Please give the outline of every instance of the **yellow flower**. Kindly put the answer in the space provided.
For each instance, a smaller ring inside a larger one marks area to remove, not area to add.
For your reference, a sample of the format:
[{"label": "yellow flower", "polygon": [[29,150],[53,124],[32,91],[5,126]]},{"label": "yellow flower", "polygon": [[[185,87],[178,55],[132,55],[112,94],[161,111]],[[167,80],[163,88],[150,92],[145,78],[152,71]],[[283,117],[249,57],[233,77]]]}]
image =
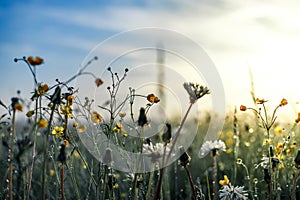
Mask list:
[{"label": "yellow flower", "polygon": [[247,107],[243,105],[240,106],[240,111],[246,111],[247,109]]},{"label": "yellow flower", "polygon": [[234,142],[235,141],[231,138],[229,138],[225,140],[226,147],[227,146],[231,146]]},{"label": "yellow flower", "polygon": [[13,106],[13,109],[16,110],[17,110],[21,112],[23,111],[23,107],[20,103],[16,102]]},{"label": "yellow flower", "polygon": [[276,152],[279,153],[280,153],[283,147],[283,143],[278,143],[277,147],[276,148]]},{"label": "yellow flower", "polygon": [[288,154],[288,156],[291,152],[291,149],[289,148],[287,149],[286,150],[286,154]]},{"label": "yellow flower", "polygon": [[103,121],[103,119],[101,115],[95,111],[92,111],[91,116],[91,121],[96,124],[97,124]]},{"label": "yellow flower", "polygon": [[272,140],[266,139],[264,139],[263,144],[264,145],[268,145],[273,143]]},{"label": "yellow flower", "polygon": [[64,140],[64,145],[67,147],[69,145],[69,141],[65,139]]},{"label": "yellow flower", "polygon": [[77,159],[78,157],[79,159],[80,155],[76,149],[74,152],[74,155]]},{"label": "yellow flower", "polygon": [[78,132],[82,133],[87,131],[85,130],[87,129],[85,125],[79,125],[78,128]]},{"label": "yellow flower", "polygon": [[49,170],[49,175],[52,176],[54,176],[55,175],[55,171],[52,169]]},{"label": "yellow flower", "polygon": [[279,106],[283,106],[288,104],[287,100],[284,98],[281,100],[281,104],[280,102]]},{"label": "yellow flower", "polygon": [[38,57],[33,57],[31,56],[27,58],[27,62],[31,65],[34,66],[39,65],[43,63],[43,59],[37,56]]},{"label": "yellow flower", "polygon": [[284,169],[284,167],[285,167],[283,163],[281,162],[278,167],[280,170]]},{"label": "yellow flower", "polygon": [[78,126],[78,122],[75,121],[73,124],[73,127],[76,128]]},{"label": "yellow flower", "polygon": [[26,115],[28,117],[32,117],[34,114],[35,113],[34,110],[31,110],[27,112]]},{"label": "yellow flower", "polygon": [[151,103],[157,103],[161,100],[153,94],[149,94],[147,97],[147,100]]},{"label": "yellow flower", "polygon": [[119,187],[118,183],[115,183],[113,186],[114,189],[118,189]]},{"label": "yellow flower", "polygon": [[63,136],[64,131],[64,127],[60,126],[55,126],[53,130],[52,129],[52,134],[56,136],[56,137]]},{"label": "yellow flower", "polygon": [[44,119],[40,119],[37,123],[38,127],[43,128],[47,127],[48,126],[48,122]]},{"label": "yellow flower", "polygon": [[37,95],[43,95],[47,92],[49,88],[47,84],[44,84],[39,86],[37,91]]},{"label": "yellow flower", "polygon": [[231,131],[229,131],[226,133],[227,137],[232,138],[234,135],[235,134]]},{"label": "yellow flower", "polygon": [[233,151],[232,148],[228,148],[226,151],[227,154],[233,153],[231,152]]},{"label": "yellow flower", "polygon": [[119,116],[122,118],[124,118],[126,116],[126,112],[119,112]]},{"label": "yellow flower", "polygon": [[73,95],[69,95],[67,98],[67,105],[70,106],[73,104],[74,95],[73,97]]},{"label": "yellow flower", "polygon": [[224,175],[224,180],[220,180],[219,183],[220,185],[225,186],[223,185],[228,185],[230,181],[229,180],[227,176],[228,175]]},{"label": "yellow flower", "polygon": [[256,98],[256,103],[259,104],[265,104],[263,103],[267,102],[267,100]]},{"label": "yellow flower", "polygon": [[281,135],[283,132],[283,128],[280,126],[276,126],[274,130],[276,134]]},{"label": "yellow flower", "polygon": [[71,106],[69,105],[65,106],[61,106],[60,108],[61,112],[61,114],[65,115],[70,118],[72,118],[73,117],[72,112],[73,110]]}]

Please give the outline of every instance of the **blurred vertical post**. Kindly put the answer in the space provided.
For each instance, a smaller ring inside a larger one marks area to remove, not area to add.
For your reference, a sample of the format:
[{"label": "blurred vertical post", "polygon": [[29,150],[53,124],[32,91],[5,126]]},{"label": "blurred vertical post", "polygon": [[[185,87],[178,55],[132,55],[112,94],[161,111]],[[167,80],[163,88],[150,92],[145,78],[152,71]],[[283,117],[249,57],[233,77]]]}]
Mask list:
[{"label": "blurred vertical post", "polygon": [[157,87],[158,96],[160,99],[160,104],[164,109],[166,105],[165,102],[166,102],[165,95],[164,87],[165,79],[165,71],[164,67],[165,57],[164,47],[162,43],[159,43],[157,46],[157,56],[156,60],[158,73],[158,77],[157,82],[158,82]]}]

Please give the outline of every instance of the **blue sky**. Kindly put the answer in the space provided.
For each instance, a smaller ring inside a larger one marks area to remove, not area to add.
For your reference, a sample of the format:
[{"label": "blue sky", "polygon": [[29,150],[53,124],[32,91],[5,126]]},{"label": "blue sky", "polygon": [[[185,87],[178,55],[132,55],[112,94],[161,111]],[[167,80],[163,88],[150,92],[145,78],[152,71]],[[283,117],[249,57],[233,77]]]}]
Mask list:
[{"label": "blue sky", "polygon": [[[38,72],[40,79],[50,84],[57,78],[64,80],[77,71],[80,65],[92,49],[101,42],[110,37],[123,31],[146,27],[156,27],[173,30],[187,36],[195,41],[204,49],[215,64],[223,81],[228,105],[251,104],[250,94],[249,96],[250,84],[248,69],[250,67],[254,76],[257,96],[268,99],[277,103],[284,97],[294,103],[299,101],[297,82],[299,76],[295,71],[300,65],[299,55],[300,49],[300,3],[295,0],[282,1],[278,0],[265,1],[257,0],[250,1],[224,0],[181,1],[177,0],[157,1],[60,1],[29,1],[0,1],[0,22],[2,28],[0,34],[0,69],[1,99],[7,103],[19,88],[26,96],[33,84],[30,78],[30,74],[25,65],[13,63],[13,58],[32,55],[39,55],[45,59],[45,65],[39,66]],[[293,107],[292,113],[298,107]]]}]

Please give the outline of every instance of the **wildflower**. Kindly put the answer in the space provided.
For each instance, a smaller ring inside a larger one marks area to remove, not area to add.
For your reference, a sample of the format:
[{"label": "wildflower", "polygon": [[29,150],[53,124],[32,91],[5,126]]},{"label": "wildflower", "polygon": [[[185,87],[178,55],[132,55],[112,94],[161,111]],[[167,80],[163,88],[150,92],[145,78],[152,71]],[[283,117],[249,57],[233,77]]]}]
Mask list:
[{"label": "wildflower", "polygon": [[181,155],[179,159],[180,163],[180,165],[184,166],[184,167],[190,164],[191,160],[191,158],[188,154],[184,149],[182,146],[181,146],[179,150],[180,150]]},{"label": "wildflower", "polygon": [[276,126],[274,130],[274,131],[277,135],[281,135],[283,132],[283,128],[280,126]]},{"label": "wildflower", "polygon": [[118,189],[119,187],[118,183],[116,183],[113,185],[113,189]]},{"label": "wildflower", "polygon": [[267,100],[256,98],[256,103],[259,104],[265,104],[263,103],[267,102]]},{"label": "wildflower", "polygon": [[244,190],[244,186],[237,186],[235,187],[233,186],[229,183],[228,185],[224,185],[220,191],[220,192],[219,196],[220,200],[225,200],[229,199],[236,200],[246,200],[248,199],[248,195],[247,191]]},{"label": "wildflower", "polygon": [[236,163],[242,165],[240,164],[244,164],[243,163],[242,159],[238,158],[237,157]]},{"label": "wildflower", "polygon": [[44,119],[40,119],[37,123],[38,127],[43,128],[47,127],[48,126],[48,122]]},{"label": "wildflower", "polygon": [[203,156],[209,153],[210,152],[212,152],[214,157],[215,156],[216,156],[217,151],[222,150],[222,151],[226,151],[226,146],[224,142],[220,140],[217,140],[213,141],[205,141],[201,148],[200,152],[202,153],[199,155]]},{"label": "wildflower", "polygon": [[195,103],[197,100],[205,95],[210,93],[210,92],[208,88],[201,85],[201,86],[198,84],[193,83],[189,83],[185,82],[183,85],[185,89],[188,93],[190,98],[190,102],[193,103]]},{"label": "wildflower", "polygon": [[158,97],[153,94],[149,94],[147,97],[147,99],[150,103],[154,104],[152,103],[158,103],[160,100]]},{"label": "wildflower", "polygon": [[272,144],[272,140],[268,139],[264,139],[263,143],[264,147],[266,145]]},{"label": "wildflower", "polygon": [[33,66],[40,65],[43,63],[43,59],[37,56],[35,57],[30,56],[27,58],[27,62],[31,65]]},{"label": "wildflower", "polygon": [[64,141],[63,141],[65,146],[67,147],[69,145],[69,141],[65,139]]},{"label": "wildflower", "polygon": [[227,137],[232,138],[234,135],[235,134],[231,131],[228,131],[226,134]]},{"label": "wildflower", "polygon": [[52,168],[50,171],[49,169],[49,174],[50,176],[54,176],[55,174],[55,172]]},{"label": "wildflower", "polygon": [[220,185],[225,186],[223,185],[228,185],[230,181],[229,180],[227,176],[228,175],[224,175],[224,180],[220,180],[219,183]]},{"label": "wildflower", "polygon": [[232,138],[228,138],[227,140],[226,138],[225,144],[226,142],[226,146],[231,146],[234,142]]},{"label": "wildflower", "polygon": [[65,106],[61,106],[60,108],[61,112],[61,114],[65,115],[70,118],[74,117],[73,116],[72,112],[73,110],[71,106],[69,105]]},{"label": "wildflower", "polygon": [[11,105],[13,109],[13,110],[17,110],[21,112],[23,111],[23,107],[19,102],[19,98],[15,97],[11,98],[11,103],[12,101]]},{"label": "wildflower", "polygon": [[119,116],[122,118],[124,118],[126,116],[126,112],[119,112]]},{"label": "wildflower", "polygon": [[279,106],[283,106],[288,104],[287,100],[284,98],[283,98],[280,103]]},{"label": "wildflower", "polygon": [[28,117],[32,117],[34,114],[35,113],[34,110],[31,110],[27,112],[26,115]]},{"label": "wildflower", "polygon": [[300,112],[299,112],[296,120],[295,121],[297,124],[300,120]]},{"label": "wildflower", "polygon": [[157,161],[162,157],[163,157],[165,151],[165,155],[169,155],[168,154],[170,150],[169,147],[164,145],[165,144],[160,143],[156,143],[154,146],[151,141],[147,144],[143,144],[143,154],[149,157],[151,157],[152,161]]},{"label": "wildflower", "polygon": [[99,78],[98,77],[95,81],[96,86],[98,87],[102,85],[103,83],[103,81]]},{"label": "wildflower", "polygon": [[78,122],[75,121],[72,126],[75,128],[78,126]]},{"label": "wildflower", "polygon": [[85,130],[87,129],[85,125],[79,125],[78,128],[78,132],[82,133],[87,131]]},{"label": "wildflower", "polygon": [[278,169],[280,169],[281,170],[285,168],[283,167],[285,167],[283,163],[280,163],[278,167]]},{"label": "wildflower", "polygon": [[243,105],[241,105],[240,108],[241,111],[246,111],[247,109],[247,107]]},{"label": "wildflower", "polygon": [[143,126],[148,123],[147,118],[145,113],[145,109],[142,107],[141,109],[140,107],[140,112],[138,120],[138,126],[144,127]]},{"label": "wildflower", "polygon": [[44,95],[48,90],[49,88],[47,84],[42,84],[44,85],[40,85],[37,90],[36,93],[38,96]]},{"label": "wildflower", "polygon": [[91,121],[96,124],[97,124],[103,121],[103,119],[101,115],[96,111],[92,111],[91,116]]},{"label": "wildflower", "polygon": [[171,136],[172,132],[171,134],[172,130],[171,125],[168,123],[166,123],[166,126],[167,130],[163,133],[162,137],[162,141],[166,143],[164,144],[170,143],[172,135]]},{"label": "wildflower", "polygon": [[279,153],[280,153],[283,147],[283,143],[278,143],[278,145],[276,147],[276,152]]},{"label": "wildflower", "polygon": [[67,105],[70,106],[74,103],[73,102],[74,96],[72,95],[68,95],[66,99],[67,99]]},{"label": "wildflower", "polygon": [[64,127],[60,126],[55,126],[53,130],[52,129],[52,134],[56,136],[56,137],[63,136],[64,131]]},{"label": "wildflower", "polygon": [[299,149],[297,154],[294,160],[295,163],[295,167],[298,169],[300,169],[300,149]]},{"label": "wildflower", "polygon": [[76,150],[74,152],[74,156],[77,158],[81,157],[80,156],[79,152]]},{"label": "wildflower", "polygon": [[66,156],[65,147],[67,147],[63,144],[60,145],[60,150],[57,160],[63,163],[66,161]]}]

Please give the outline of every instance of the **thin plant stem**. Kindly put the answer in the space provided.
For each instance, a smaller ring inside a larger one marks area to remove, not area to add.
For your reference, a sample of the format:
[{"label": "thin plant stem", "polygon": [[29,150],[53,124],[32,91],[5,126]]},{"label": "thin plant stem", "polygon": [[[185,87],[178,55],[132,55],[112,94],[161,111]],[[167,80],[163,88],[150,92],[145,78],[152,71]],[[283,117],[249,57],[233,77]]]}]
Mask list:
[{"label": "thin plant stem", "polygon": [[189,181],[193,194],[193,199],[196,200],[197,200],[197,194],[193,180],[191,174],[187,165],[184,166],[186,172],[189,179]]},{"label": "thin plant stem", "polygon": [[61,185],[60,183],[61,189],[61,200],[64,200],[64,195],[65,197],[64,192],[64,164],[62,164],[60,173],[61,175],[61,181],[60,179]]},{"label": "thin plant stem", "polygon": [[49,141],[51,129],[51,126],[54,115],[55,107],[56,109],[56,104],[53,104],[52,111],[51,109],[50,117],[49,121],[48,128],[46,135],[46,140],[44,154],[43,168],[42,179],[42,199],[45,200],[46,196],[46,171],[47,157]]},{"label": "thin plant stem", "polygon": [[[37,123],[38,117],[37,113],[36,113],[35,117],[34,122],[35,120],[34,129],[34,137],[32,151],[32,155],[31,159],[32,159],[30,167],[29,174],[28,178],[27,185],[26,200],[29,200],[30,190],[31,192],[31,186],[33,170],[35,158],[36,145],[37,137],[38,128]],[[39,102],[37,98],[35,104],[36,105],[35,110],[35,112],[39,111],[38,110],[38,102]]]},{"label": "thin plant stem", "polygon": [[295,176],[294,174],[293,183],[291,196],[291,200],[294,200],[296,195],[295,192],[297,183],[297,179],[299,174],[299,169],[297,169]]},{"label": "thin plant stem", "polygon": [[9,170],[8,174],[9,188],[9,200],[12,200],[13,198],[13,168],[14,150],[14,145],[15,129],[15,125],[16,111],[14,108],[13,113],[12,121],[11,136],[11,142],[9,150],[10,150],[9,155]]},{"label": "thin plant stem", "polygon": [[214,171],[213,176],[213,196],[215,197],[217,193],[217,157],[215,154],[213,157],[213,167]]},{"label": "thin plant stem", "polygon": [[169,160],[176,143],[177,140],[180,134],[182,128],[192,107],[193,106],[193,102],[192,104],[191,102],[185,114],[175,135],[174,139],[170,148],[169,155],[168,153],[167,158],[163,164],[163,165],[160,171],[160,175],[158,183],[156,189],[155,193],[154,200],[157,200],[159,197],[160,192],[162,183],[162,179],[166,168],[166,164],[167,164]]}]

